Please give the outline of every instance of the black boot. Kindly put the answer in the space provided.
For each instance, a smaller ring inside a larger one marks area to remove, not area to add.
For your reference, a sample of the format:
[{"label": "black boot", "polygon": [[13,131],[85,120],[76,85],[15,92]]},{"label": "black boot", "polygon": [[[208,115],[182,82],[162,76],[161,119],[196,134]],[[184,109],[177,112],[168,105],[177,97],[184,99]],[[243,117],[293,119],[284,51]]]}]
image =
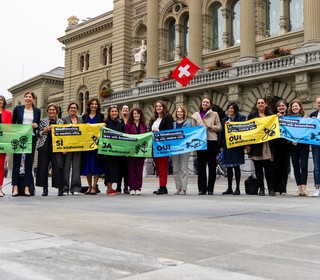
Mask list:
[{"label": "black boot", "polygon": [[269,196],[275,196],[275,192],[273,188],[269,188],[268,191]]},{"label": "black boot", "polygon": [[43,187],[43,191],[42,196],[48,196],[48,187]]},{"label": "black boot", "polygon": [[168,194],[168,190],[167,190],[166,186],[159,186],[161,187],[157,190],[152,193],[158,195]]},{"label": "black boot", "polygon": [[126,194],[130,194],[130,190],[129,192],[128,187],[124,187],[123,191],[125,195]]},{"label": "black boot", "polygon": [[[63,188],[59,188],[58,192],[58,196],[63,196]],[[91,194],[91,193],[90,192],[90,194]]]},{"label": "black boot", "polygon": [[224,195],[234,194],[233,193],[232,188],[227,187],[229,188],[221,194]]},{"label": "black boot", "polygon": [[240,195],[240,189],[238,188],[237,187],[233,193],[233,195]]}]

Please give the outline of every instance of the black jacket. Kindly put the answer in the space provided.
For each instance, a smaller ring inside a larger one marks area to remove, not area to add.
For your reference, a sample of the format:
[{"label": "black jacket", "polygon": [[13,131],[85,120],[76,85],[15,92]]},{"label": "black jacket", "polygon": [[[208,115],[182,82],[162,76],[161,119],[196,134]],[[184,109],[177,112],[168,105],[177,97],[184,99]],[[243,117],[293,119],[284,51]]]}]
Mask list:
[{"label": "black jacket", "polygon": [[[171,115],[169,113],[166,117],[162,118],[162,119],[159,126],[159,131],[164,130],[168,130],[173,129],[173,123],[174,121]],[[149,131],[152,131],[152,126],[155,121],[156,120],[151,119],[149,125]]]}]

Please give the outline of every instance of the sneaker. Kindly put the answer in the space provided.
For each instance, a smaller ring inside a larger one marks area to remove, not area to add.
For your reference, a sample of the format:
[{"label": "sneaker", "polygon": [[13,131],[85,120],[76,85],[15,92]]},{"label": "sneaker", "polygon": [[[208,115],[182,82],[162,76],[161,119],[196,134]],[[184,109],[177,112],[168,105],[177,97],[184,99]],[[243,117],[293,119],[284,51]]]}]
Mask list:
[{"label": "sneaker", "polygon": [[116,195],[120,193],[113,189],[109,189],[111,190],[107,190],[106,193],[108,195]]},{"label": "sneaker", "polygon": [[67,192],[63,192],[63,195],[66,196],[69,194]]},{"label": "sneaker", "polygon": [[136,190],[135,194],[137,195],[141,195],[141,190]]},{"label": "sneaker", "polygon": [[79,192],[73,192],[72,195],[79,195]]},{"label": "sneaker", "polygon": [[318,188],[314,190],[316,191],[313,193],[313,197],[317,197],[320,196],[320,189]]},{"label": "sneaker", "polygon": [[181,190],[179,194],[182,195],[186,195],[186,190]]},{"label": "sneaker", "polygon": [[135,195],[136,193],[136,191],[135,190],[131,190],[130,193],[130,195]]},{"label": "sneaker", "polygon": [[175,195],[179,195],[181,191],[182,190],[178,190],[173,194]]}]

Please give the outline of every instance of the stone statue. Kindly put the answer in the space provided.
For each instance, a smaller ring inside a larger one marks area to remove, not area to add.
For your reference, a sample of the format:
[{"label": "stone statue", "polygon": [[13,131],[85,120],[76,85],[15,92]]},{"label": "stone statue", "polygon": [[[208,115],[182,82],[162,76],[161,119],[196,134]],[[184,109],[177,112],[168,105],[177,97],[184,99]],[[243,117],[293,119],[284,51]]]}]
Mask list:
[{"label": "stone statue", "polygon": [[141,63],[139,62],[145,63],[146,61],[146,55],[147,47],[145,43],[145,40],[142,40],[142,42],[140,46],[136,48],[133,48],[133,51],[135,63]]},{"label": "stone statue", "polygon": [[79,20],[79,18],[73,15],[74,16],[70,16],[68,19],[68,27],[70,27],[78,24]]}]

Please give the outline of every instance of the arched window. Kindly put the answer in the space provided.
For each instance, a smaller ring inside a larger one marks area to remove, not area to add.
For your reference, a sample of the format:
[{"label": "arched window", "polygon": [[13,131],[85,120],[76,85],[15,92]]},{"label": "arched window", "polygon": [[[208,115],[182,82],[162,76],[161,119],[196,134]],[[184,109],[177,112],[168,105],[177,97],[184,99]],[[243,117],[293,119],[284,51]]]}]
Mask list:
[{"label": "arched window", "polygon": [[303,14],[303,0],[290,0],[289,3],[289,31],[297,30],[298,29],[303,27],[303,21],[304,23]]},{"label": "arched window", "polygon": [[85,69],[85,59],[84,55],[81,55],[80,58],[80,62],[79,60],[80,67],[79,67],[81,72],[83,72]]},{"label": "arched window", "polygon": [[109,64],[112,64],[112,46],[109,47],[108,58]]},{"label": "arched window", "polygon": [[183,28],[184,26],[183,33],[183,48],[182,55],[184,56],[188,56],[189,50],[189,16],[186,16],[184,20]]},{"label": "arched window", "polygon": [[87,53],[85,57],[85,70],[89,70],[90,68],[90,55]]},{"label": "arched window", "polygon": [[168,34],[169,39],[168,43],[169,43],[168,49],[169,55],[168,59],[169,61],[173,61],[175,57],[176,38],[175,33],[175,20],[171,20],[169,23],[168,30],[169,34]]},{"label": "arched window", "polygon": [[232,26],[231,24],[232,30],[232,45],[239,44],[240,42],[240,2],[239,0],[234,3],[232,11]]},{"label": "arched window", "polygon": [[266,35],[267,37],[271,36],[276,35],[279,33],[280,29],[279,20],[280,22],[280,0],[269,0],[267,1],[266,14]]},{"label": "arched window", "polygon": [[213,32],[212,36],[213,40],[213,50],[217,50],[217,49],[221,48],[222,44],[223,26],[223,18],[221,8],[222,10],[222,5],[219,3],[218,3],[213,7],[212,12],[212,26]]},{"label": "arched window", "polygon": [[86,111],[86,104],[88,103],[89,99],[89,91],[87,89],[83,88],[82,90],[81,88],[78,94],[78,101],[77,103],[81,105],[79,107],[81,115],[83,115]]},{"label": "arched window", "polygon": [[108,50],[106,46],[103,50],[102,55],[102,61],[103,65],[108,65]]}]

